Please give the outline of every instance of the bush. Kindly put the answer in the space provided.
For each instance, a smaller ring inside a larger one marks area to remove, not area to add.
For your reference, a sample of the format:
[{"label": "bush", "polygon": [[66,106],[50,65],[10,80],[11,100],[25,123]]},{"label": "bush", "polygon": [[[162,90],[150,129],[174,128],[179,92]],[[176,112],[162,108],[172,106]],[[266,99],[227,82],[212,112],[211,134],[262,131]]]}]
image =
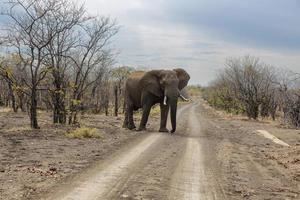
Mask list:
[{"label": "bush", "polygon": [[204,90],[201,86],[197,85],[190,85],[192,86],[188,86],[187,85],[186,90],[189,96],[199,96],[203,91]]},{"label": "bush", "polygon": [[102,137],[102,133],[100,133],[96,128],[80,127],[82,128],[78,128],[67,133],[67,136],[73,138],[100,138]]},{"label": "bush", "polygon": [[277,88],[276,81],[276,74],[273,68],[261,62],[258,58],[250,56],[245,56],[245,57],[227,60],[225,69],[220,72],[218,76],[206,91],[205,98],[206,96],[208,102],[213,106],[224,110],[231,113],[245,113],[250,118],[257,119],[260,113],[262,117],[268,117],[271,115],[275,120],[275,113],[277,108],[276,95]]},{"label": "bush", "polygon": [[152,115],[159,115],[160,113],[160,106],[156,105],[152,107],[151,112]]},{"label": "bush", "polygon": [[203,89],[202,96],[210,105],[218,109],[221,109],[229,113],[237,114],[241,114],[245,113],[245,109],[241,102],[236,98],[228,86],[222,81],[216,81],[209,87],[205,87],[207,88]]}]

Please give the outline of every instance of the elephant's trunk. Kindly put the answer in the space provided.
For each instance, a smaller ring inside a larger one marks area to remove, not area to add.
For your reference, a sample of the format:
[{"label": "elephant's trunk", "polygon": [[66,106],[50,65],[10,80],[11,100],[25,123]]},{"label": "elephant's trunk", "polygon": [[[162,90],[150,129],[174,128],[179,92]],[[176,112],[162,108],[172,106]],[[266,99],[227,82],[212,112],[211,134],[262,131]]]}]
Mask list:
[{"label": "elephant's trunk", "polygon": [[174,133],[176,130],[176,122],[177,106],[177,102],[178,98],[176,97],[172,97],[174,98],[169,98],[170,111],[171,122],[172,128],[171,133]]}]

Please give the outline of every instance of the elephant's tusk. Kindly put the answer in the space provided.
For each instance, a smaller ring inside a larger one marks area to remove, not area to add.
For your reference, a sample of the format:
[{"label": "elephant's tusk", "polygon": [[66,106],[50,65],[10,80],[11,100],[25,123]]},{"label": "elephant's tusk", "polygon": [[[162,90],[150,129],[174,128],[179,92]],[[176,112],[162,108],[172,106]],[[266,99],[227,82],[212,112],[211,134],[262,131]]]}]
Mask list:
[{"label": "elephant's tusk", "polygon": [[178,96],[183,99],[184,101],[188,101],[190,100],[186,98],[181,94]]},{"label": "elephant's tusk", "polygon": [[166,105],[167,105],[167,96],[165,96],[164,99],[163,104]]}]

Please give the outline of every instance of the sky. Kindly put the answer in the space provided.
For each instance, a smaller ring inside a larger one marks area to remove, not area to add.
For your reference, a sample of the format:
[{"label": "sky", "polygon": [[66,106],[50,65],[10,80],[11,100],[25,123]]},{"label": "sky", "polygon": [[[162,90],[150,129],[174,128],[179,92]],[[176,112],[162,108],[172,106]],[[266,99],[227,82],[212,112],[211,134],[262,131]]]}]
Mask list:
[{"label": "sky", "polygon": [[171,69],[180,67],[185,69],[191,76],[190,84],[206,85],[215,78],[219,70],[224,68],[226,59],[250,55],[258,57],[264,62],[273,66],[300,72],[300,0],[294,0],[170,0],[79,0],[79,2],[84,1],[89,13],[109,16],[117,21],[120,28],[119,33],[112,39],[112,45],[118,54],[116,58],[118,67],[124,65],[142,69]]},{"label": "sky", "polygon": [[120,27],[120,31],[113,41],[113,45],[119,52],[117,59],[118,65],[126,65],[144,69],[158,69],[163,68],[170,69],[178,67],[184,68],[191,76],[190,83],[195,84],[207,85],[225,65],[226,59],[248,55],[259,57],[263,62],[278,67],[300,72],[300,0],[251,0],[246,1],[238,0],[140,0],[86,0],[86,5],[89,12],[109,16],[116,19]]}]

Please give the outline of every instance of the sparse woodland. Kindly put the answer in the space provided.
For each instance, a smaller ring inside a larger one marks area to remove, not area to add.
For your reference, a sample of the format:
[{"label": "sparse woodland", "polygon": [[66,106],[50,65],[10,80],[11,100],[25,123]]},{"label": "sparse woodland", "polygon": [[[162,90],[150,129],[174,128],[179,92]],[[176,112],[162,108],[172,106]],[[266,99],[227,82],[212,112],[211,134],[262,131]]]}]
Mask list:
[{"label": "sparse woodland", "polygon": [[[30,123],[32,128],[39,128],[37,110],[41,109],[53,113],[53,123],[66,124],[78,124],[78,113],[85,111],[115,116],[124,111],[123,86],[127,76],[135,69],[125,66],[113,69],[116,54],[111,44],[111,39],[118,33],[118,26],[114,20],[108,17],[91,15],[86,11],[84,6],[67,0],[7,0],[0,13],[6,18],[6,25],[1,29],[0,40],[1,51],[0,58],[0,106],[10,107],[15,112],[25,112],[29,114]],[[274,120],[281,115],[285,123],[300,127],[300,75],[289,71],[279,70],[262,62],[256,57],[246,56],[242,58],[232,58],[227,60],[225,68],[209,86],[202,92],[205,99],[213,106],[231,113],[244,114],[253,119],[270,117]]]},{"label": "sparse woodland", "polygon": [[5,16],[7,20],[6,26],[1,30],[0,41],[2,53],[0,59],[0,105],[12,108],[14,112],[29,112],[31,128],[39,128],[37,110],[42,109],[53,113],[53,123],[68,124],[78,123],[78,112],[89,110],[95,113],[103,112],[107,115],[111,112],[110,107],[114,104],[114,115],[117,115],[123,105],[122,95],[124,82],[132,68],[126,67],[113,68],[115,53],[110,44],[111,39],[118,31],[118,27],[114,20],[108,17],[91,15],[87,13],[84,6],[67,0],[8,0],[1,11],[1,15]]},{"label": "sparse woodland", "polygon": [[245,114],[251,119],[265,118],[270,117],[274,120],[278,117],[282,117],[284,123],[291,125],[295,127],[300,127],[300,75],[287,70],[275,68],[264,63],[258,58],[250,56],[246,56],[241,58],[232,58],[227,60],[225,69],[219,73],[217,78],[211,83],[209,87],[206,87],[203,93],[204,98],[213,106],[231,113],[238,114]]}]

